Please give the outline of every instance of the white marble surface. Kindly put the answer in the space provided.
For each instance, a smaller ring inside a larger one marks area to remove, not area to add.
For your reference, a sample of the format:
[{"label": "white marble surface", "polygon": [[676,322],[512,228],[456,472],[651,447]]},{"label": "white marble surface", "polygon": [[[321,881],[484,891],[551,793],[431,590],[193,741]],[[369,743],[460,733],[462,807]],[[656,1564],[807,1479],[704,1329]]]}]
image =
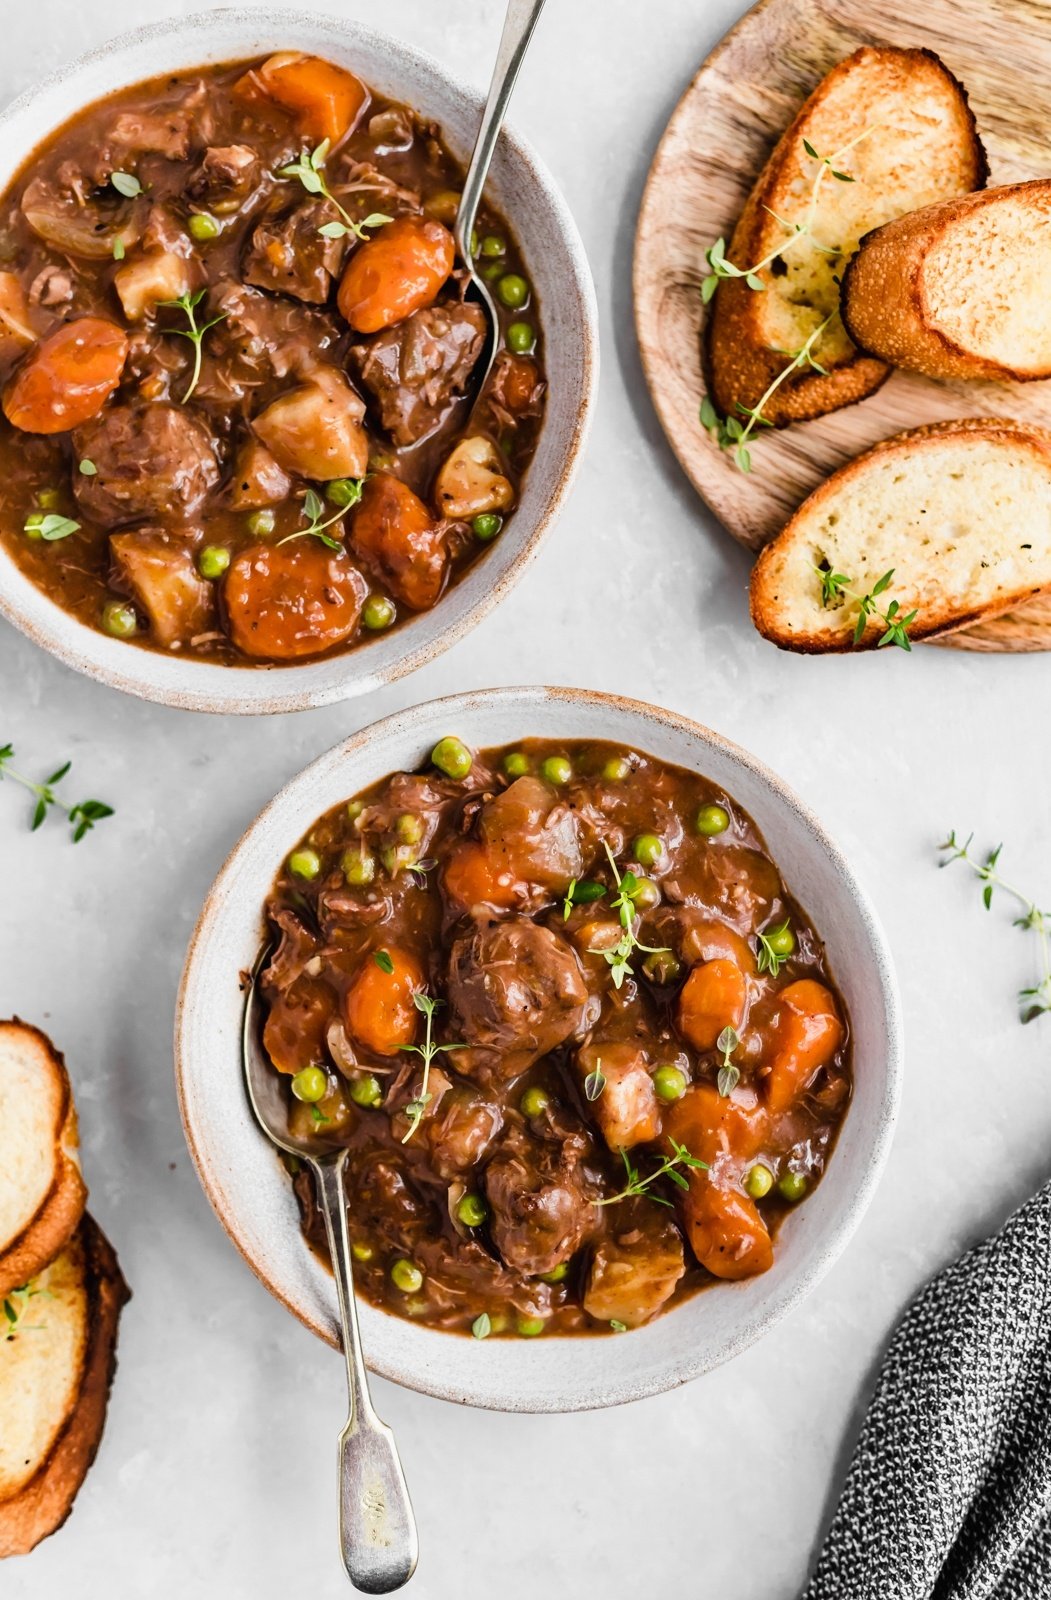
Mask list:
[{"label": "white marble surface", "polygon": [[[882,1341],[909,1294],[933,1269],[998,1222],[1046,1176],[1051,1135],[1051,1019],[1020,1028],[1014,990],[1031,977],[1033,953],[1003,908],[986,917],[962,871],[937,873],[933,848],[950,825],[1005,844],[1004,867],[1051,899],[1047,843],[1051,759],[1042,719],[1051,663],[1042,657],[990,659],[932,650],[853,660],[788,660],[756,638],[745,614],[746,560],[695,499],[666,450],[648,405],[634,345],[629,287],[631,239],[641,184],[657,136],[688,75],[739,11],[739,0],[550,0],[515,105],[516,120],[547,158],[575,211],[594,265],[603,323],[604,375],[592,446],[568,514],[519,589],[476,633],[419,675],[368,701],[283,719],[218,720],[137,704],[63,670],[8,627],[0,627],[0,733],[33,773],[73,756],[72,787],[113,800],[118,817],[73,850],[58,823],[29,838],[22,795],[0,788],[0,1015],[14,1011],[45,1026],[71,1058],[95,1212],[116,1243],[135,1296],[123,1319],[118,1378],[100,1456],[65,1530],[0,1576],[4,1600],[54,1600],[69,1593],[279,1599],[300,1590],[322,1600],[347,1593],[334,1546],[334,1445],[343,1403],[341,1365],[270,1300],[227,1242],[201,1194],[182,1141],[170,1064],[171,1012],[185,944],[201,899],[228,847],[283,780],[352,728],[418,698],[494,683],[545,681],[617,690],[688,712],[753,749],[810,800],[854,859],[883,916],[900,969],[908,1037],[907,1083],[896,1145],[879,1195],[847,1254],[803,1308],[737,1362],[684,1390],[618,1411],[561,1418],[517,1418],[463,1411],[377,1383],[379,1410],[397,1428],[419,1516],[423,1557],[409,1592],[420,1600],[497,1592],[513,1600],[560,1592],[619,1600],[645,1593],[724,1593],[738,1600],[790,1600],[798,1591]],[[5,33],[0,96],[117,30],[176,10],[171,0],[114,0],[107,6],[36,0]],[[331,7],[402,33],[478,83],[486,78],[502,10],[499,0],[330,0]]]}]

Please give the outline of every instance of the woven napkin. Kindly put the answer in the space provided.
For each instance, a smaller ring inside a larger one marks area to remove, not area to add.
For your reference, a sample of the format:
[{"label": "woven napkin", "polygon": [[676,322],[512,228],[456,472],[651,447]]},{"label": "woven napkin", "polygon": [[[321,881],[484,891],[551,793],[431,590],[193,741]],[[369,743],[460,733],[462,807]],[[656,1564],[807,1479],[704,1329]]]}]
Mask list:
[{"label": "woven napkin", "polygon": [[903,1317],[886,1355],[837,1510],[803,1600],[1051,1600],[1051,1190],[1049,1184],[1010,1218],[1002,1231],[949,1266],[924,1289]]}]

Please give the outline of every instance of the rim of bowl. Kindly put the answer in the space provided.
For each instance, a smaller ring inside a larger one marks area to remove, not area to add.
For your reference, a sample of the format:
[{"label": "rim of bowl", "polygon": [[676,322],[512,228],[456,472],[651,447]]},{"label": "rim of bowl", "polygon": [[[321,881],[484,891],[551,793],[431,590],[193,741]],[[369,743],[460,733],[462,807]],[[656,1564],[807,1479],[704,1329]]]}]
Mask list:
[{"label": "rim of bowl", "polygon": [[[248,1252],[200,1147],[187,1093],[191,1073],[184,1045],[184,1008],[199,953],[243,854],[285,804],[335,760],[350,765],[381,731],[394,737],[410,736],[423,745],[436,729],[455,726],[459,717],[479,706],[585,707],[599,714],[611,710],[636,718],[641,729],[653,724],[683,732],[737,764],[791,812],[843,882],[863,930],[880,983],[883,1022],[884,1082],[875,1124],[856,1185],[823,1242],[749,1326],[737,1329],[714,1351],[677,1363],[676,1370],[602,1388],[601,1377],[583,1395],[575,1388],[538,1400],[507,1394],[477,1397],[463,1384],[447,1383],[438,1370],[424,1378],[408,1375],[377,1346],[367,1351],[368,1370],[405,1388],[440,1399],[499,1411],[546,1414],[598,1409],[672,1390],[731,1360],[760,1339],[809,1295],[846,1249],[874,1195],[891,1149],[902,1092],[904,1040],[897,978],[887,939],[868,893],[818,817],[772,769],[741,746],[690,717],[635,699],[599,691],[550,686],[505,686],[438,697],[380,718],[327,750],[290,779],[254,819],[228,855],[209,890],[189,942],[178,993],[174,1023],[174,1069],[184,1136],[203,1190],[224,1231],[263,1286],[305,1326],[333,1349],[339,1345],[332,1326],[319,1319]],[[240,1056],[232,1065],[240,1080]],[[348,772],[348,791],[353,792],[354,777]],[[647,1326],[659,1326],[666,1317],[660,1316]],[[372,1307],[381,1318],[394,1315]]]},{"label": "rim of bowl", "polygon": [[[501,541],[485,553],[432,610],[413,618],[390,637],[402,644],[387,664],[369,669],[381,640],[313,663],[292,666],[228,667],[125,646],[71,616],[26,576],[0,544],[0,615],[60,662],[109,687],[154,703],[217,714],[276,714],[312,709],[368,694],[419,669],[468,634],[517,583],[564,509],[583,455],[597,395],[599,368],[598,308],[591,269],[577,225],[556,181],[532,144],[505,122],[497,149],[530,177],[564,246],[570,271],[561,285],[575,305],[581,340],[576,367],[580,404],[568,427],[568,442],[553,481],[541,490],[542,504],[531,528],[513,516]],[[0,144],[34,100],[123,52],[181,36],[187,40],[186,70],[207,61],[208,35],[236,29],[256,37],[270,30],[315,29],[330,42],[388,51],[412,73],[430,74],[447,94],[481,117],[486,95],[454,77],[438,59],[395,37],[348,19],[290,7],[225,7],[147,24],[120,34],[37,80],[0,112]],[[497,576],[468,603],[461,597],[464,586],[503,550],[510,548]],[[341,662],[346,670],[328,682],[313,681]],[[67,113],[72,117],[101,97],[96,93]],[[163,668],[190,668],[183,684]],[[550,397],[538,447],[551,423]],[[525,476],[527,490],[536,464],[535,457]],[[163,681],[151,681],[151,663]],[[134,85],[133,77],[110,91]]]}]

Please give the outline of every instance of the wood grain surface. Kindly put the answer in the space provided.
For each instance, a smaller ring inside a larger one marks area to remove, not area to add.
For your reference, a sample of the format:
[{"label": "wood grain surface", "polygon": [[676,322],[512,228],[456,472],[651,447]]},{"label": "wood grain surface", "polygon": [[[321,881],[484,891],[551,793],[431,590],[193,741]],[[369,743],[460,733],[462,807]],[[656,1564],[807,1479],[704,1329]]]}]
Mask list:
[{"label": "wood grain surface", "polygon": [[[755,550],[777,533],[798,505],[829,473],[871,445],[906,428],[960,416],[1011,416],[1051,427],[1051,383],[941,383],[896,371],[874,396],[823,418],[755,436],[752,474],[742,475],[701,429],[697,415],[704,388],[701,364],[701,282],[707,272],[704,251],[721,235],[729,238],[748,193],[773,147],[807,95],[833,66],[863,43],[923,47],[935,51],[966,88],[991,168],[989,184],[1019,181],[1051,173],[1051,6],[1038,0],[837,0],[759,0],[704,63],[680,101],[657,150],[643,197],[636,238],[634,276],[637,334],[650,391],[667,437],[690,480],[736,539]],[[938,643],[979,651],[1051,650],[1051,594],[1002,617],[958,632]]]}]

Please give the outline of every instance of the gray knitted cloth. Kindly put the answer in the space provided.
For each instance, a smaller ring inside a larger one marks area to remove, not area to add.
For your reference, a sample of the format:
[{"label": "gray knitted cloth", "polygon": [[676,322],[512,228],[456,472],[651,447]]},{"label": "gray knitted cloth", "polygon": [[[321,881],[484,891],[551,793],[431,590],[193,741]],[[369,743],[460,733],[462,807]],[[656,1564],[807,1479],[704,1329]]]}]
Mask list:
[{"label": "gray knitted cloth", "polygon": [[996,1236],[975,1248],[935,1278],[912,1304],[892,1337],[832,1525],[803,1600],[1051,1600],[1051,1184],[1021,1208]]}]

